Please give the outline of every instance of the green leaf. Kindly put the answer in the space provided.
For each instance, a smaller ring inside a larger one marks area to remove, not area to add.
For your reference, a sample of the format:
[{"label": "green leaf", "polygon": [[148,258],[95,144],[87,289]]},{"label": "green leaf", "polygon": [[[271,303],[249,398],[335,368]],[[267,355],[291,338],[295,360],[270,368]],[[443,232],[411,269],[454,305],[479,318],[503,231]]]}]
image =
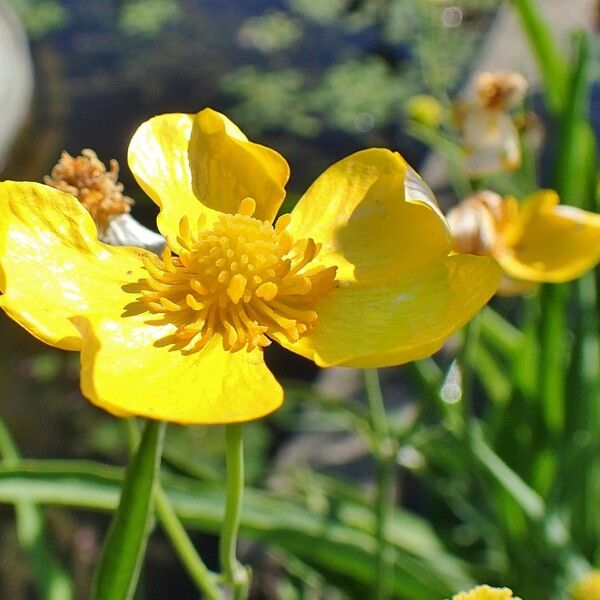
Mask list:
[{"label": "green leaf", "polygon": [[563,203],[569,204],[593,210],[593,188],[590,189],[590,172],[595,173],[595,141],[587,117],[590,91],[589,86],[588,75],[591,52],[589,38],[584,32],[577,32],[573,39],[575,57],[571,68],[572,72],[561,117],[557,150],[555,174],[555,187]]},{"label": "green leaf", "polygon": [[531,488],[490,448],[484,439],[480,430],[474,428],[472,439],[472,448],[474,455],[490,474],[509,494],[518,504],[528,517],[535,521],[540,521],[545,517],[546,508],[543,499]]},{"label": "green leaf", "polygon": [[[71,580],[60,564],[53,555],[51,550],[46,541],[44,516],[39,506],[25,498],[15,503],[16,527],[18,539],[26,554],[33,573],[36,586],[39,595],[42,600],[70,600],[73,596],[73,589]],[[5,465],[18,463],[20,459],[20,454],[5,423],[0,418],[0,451]]]},{"label": "green leaf", "polygon": [[557,46],[554,41],[554,37],[552,32],[544,21],[534,0],[512,0],[512,5],[520,18],[521,22],[538,64],[545,88],[549,107],[553,113],[558,114],[562,108],[567,88],[567,66]]},{"label": "green leaf", "polygon": [[[373,557],[375,541],[372,531],[372,516],[365,516],[363,507],[346,503],[338,506],[335,514],[316,514],[293,499],[262,490],[246,488],[240,529],[242,537],[271,544],[295,555],[304,562],[348,589],[365,588],[372,582],[375,566]],[[89,462],[49,461],[22,461],[18,467],[0,468],[0,502],[12,502],[25,497],[39,503],[55,504],[107,511],[117,506],[122,470]],[[394,567],[394,593],[404,600],[436,600],[450,596],[455,590],[471,588],[474,582],[467,574],[463,563],[447,553],[426,522],[415,515],[395,510],[390,535]],[[186,526],[216,533],[220,530],[224,508],[224,492],[222,487],[184,477],[162,474],[163,487],[179,517]]]},{"label": "green leaf", "polygon": [[135,591],[149,532],[149,526],[151,521],[154,489],[159,470],[161,452],[165,429],[165,423],[157,421],[148,421],[145,428],[139,447],[126,472],[118,508],[107,535],[101,559],[96,572],[92,597],[96,600],[129,600]]},{"label": "green leaf", "polygon": [[493,346],[508,358],[513,357],[515,353],[522,347],[524,335],[517,328],[505,319],[497,312],[487,305],[482,310],[479,316],[480,322],[480,335],[483,340]]},{"label": "green leaf", "polygon": [[506,373],[505,368],[487,348],[479,340],[476,351],[477,359],[473,363],[473,369],[476,374],[478,379],[492,401],[496,406],[506,406],[511,396],[512,390],[512,382],[510,378]]}]

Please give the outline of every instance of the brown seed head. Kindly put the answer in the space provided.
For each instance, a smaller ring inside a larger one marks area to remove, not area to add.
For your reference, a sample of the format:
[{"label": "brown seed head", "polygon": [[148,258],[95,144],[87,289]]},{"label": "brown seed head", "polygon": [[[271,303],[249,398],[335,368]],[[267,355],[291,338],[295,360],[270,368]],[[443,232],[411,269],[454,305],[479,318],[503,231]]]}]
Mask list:
[{"label": "brown seed head", "polygon": [[83,149],[81,155],[74,157],[64,150],[59,161],[53,168],[50,175],[44,178],[45,183],[61,191],[69,193],[76,197],[90,213],[101,233],[107,229],[109,222],[113,217],[129,212],[134,200],[123,195],[123,185],[118,180],[119,165],[115,159],[110,160],[110,171],[106,169],[104,163],[99,160],[95,152],[90,149]]},{"label": "brown seed head", "polygon": [[524,77],[520,74],[515,72],[482,72],[476,76],[474,84],[476,101],[481,107],[493,110],[508,110],[521,102],[528,88],[528,84]]}]

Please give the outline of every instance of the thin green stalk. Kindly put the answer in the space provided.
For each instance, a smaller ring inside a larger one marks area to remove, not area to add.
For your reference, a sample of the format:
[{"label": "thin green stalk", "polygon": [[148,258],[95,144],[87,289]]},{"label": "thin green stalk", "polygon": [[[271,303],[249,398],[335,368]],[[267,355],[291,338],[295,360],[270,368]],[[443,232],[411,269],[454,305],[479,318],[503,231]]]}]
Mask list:
[{"label": "thin green stalk", "polygon": [[181,523],[164,490],[159,486],[156,491],[155,498],[155,508],[161,525],[168,536],[184,566],[199,590],[207,600],[224,600],[225,597],[217,585],[217,580],[214,574],[209,571],[197,553],[185,529]]},{"label": "thin green stalk", "polygon": [[154,496],[160,468],[160,460],[166,425],[164,422],[149,420],[146,424],[140,443],[127,469],[118,506],[105,541],[103,552],[95,575],[92,596],[93,600],[130,600],[135,592],[151,526]]},{"label": "thin green stalk", "polygon": [[563,431],[564,423],[565,389],[567,347],[566,334],[567,329],[566,316],[566,306],[568,291],[566,284],[544,284],[540,290],[539,345],[538,389],[540,397],[540,404],[546,429],[551,438],[555,438]]},{"label": "thin green stalk", "polygon": [[242,424],[230,424],[225,426],[226,442],[226,463],[227,473],[226,496],[226,505],[219,550],[220,563],[222,574],[226,583],[233,589],[233,600],[242,600],[246,598],[250,581],[248,572],[238,561],[236,555],[236,546],[239,529],[244,485],[244,458],[242,428]]},{"label": "thin green stalk", "polygon": [[395,480],[394,476],[395,458],[395,445],[390,435],[377,369],[366,369],[364,372],[365,388],[370,411],[371,425],[375,440],[375,457],[377,468],[376,530],[375,535],[377,547],[374,591],[374,600],[386,600],[391,597],[390,587],[392,578],[392,570],[393,566],[390,561],[390,553],[387,533],[394,503],[394,496]]},{"label": "thin green stalk", "polygon": [[[39,596],[44,600],[70,600],[73,596],[73,589],[71,581],[67,574],[52,554],[45,540],[45,526],[43,514],[39,507],[33,502],[22,501],[15,503],[16,527],[18,539],[28,558],[34,577]],[[0,417],[0,453],[4,464],[17,464],[21,458],[20,453],[4,421]]]},{"label": "thin green stalk", "polygon": [[[159,482],[156,488],[155,495],[155,508],[158,519],[164,531],[169,538],[175,550],[197,588],[207,600],[224,600],[225,597],[217,585],[217,577],[206,566],[196,551],[194,546],[162,487]],[[139,444],[140,434],[134,419],[130,418],[125,420],[129,449],[133,453]]]},{"label": "thin green stalk", "polygon": [[480,331],[480,323],[479,314],[463,327],[464,340],[462,348],[458,358],[458,363],[460,368],[461,380],[461,400],[463,433],[468,434],[472,424],[472,392],[474,377],[474,371],[473,366],[476,361],[476,355],[478,346]]},{"label": "thin green stalk", "polygon": [[522,346],[524,336],[522,332],[489,306],[485,306],[479,314],[480,335],[484,340],[488,342],[507,357],[513,357]]}]

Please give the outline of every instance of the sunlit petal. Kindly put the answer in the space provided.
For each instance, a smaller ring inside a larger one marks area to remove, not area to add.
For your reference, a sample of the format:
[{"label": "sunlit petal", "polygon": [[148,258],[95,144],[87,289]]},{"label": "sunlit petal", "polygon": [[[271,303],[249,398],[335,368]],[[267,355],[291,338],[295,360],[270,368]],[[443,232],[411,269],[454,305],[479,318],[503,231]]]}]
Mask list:
[{"label": "sunlit petal", "polygon": [[122,287],[138,280],[143,274],[141,256],[147,252],[140,249],[107,246],[98,241],[96,228],[90,215],[74,197],[41,184],[29,183],[1,182],[0,187],[0,274],[1,292],[0,305],[15,320],[44,342],[62,348],[74,350],[80,348],[80,334],[69,319],[78,315],[119,315],[130,296]]},{"label": "sunlit petal", "polygon": [[236,213],[242,200],[249,197],[256,201],[255,217],[261,220],[273,221],[285,195],[284,187],[289,177],[289,166],[283,157],[274,150],[249,141],[236,125],[223,115],[210,109],[206,109],[195,115],[189,147],[189,156],[192,179],[192,185],[196,195],[205,205],[221,212]]},{"label": "sunlit petal", "polygon": [[398,272],[415,269],[436,257],[441,258],[448,254],[450,247],[450,237],[446,222],[441,216],[430,191],[399,154],[383,149],[370,149],[353,154],[330,167],[315,181],[293,210],[289,231],[296,238],[311,238],[322,246],[318,259],[325,266],[338,266],[337,278],[342,281],[362,281],[391,277]]},{"label": "sunlit petal", "polygon": [[137,415],[185,424],[212,424],[241,422],[259,418],[278,408],[284,399],[282,389],[267,368],[261,350],[233,352],[224,351],[222,339],[218,335],[201,351],[185,354],[168,343],[174,326],[150,324],[146,322],[153,317],[143,312],[119,319],[93,320],[86,318],[75,320],[83,335],[81,384],[83,394],[96,405],[116,415]]},{"label": "sunlit petal", "polygon": [[552,190],[543,190],[524,201],[518,218],[504,233],[505,245],[496,252],[496,258],[509,276],[535,282],[561,282],[576,278],[594,266],[600,259],[600,216],[571,206],[558,205],[558,196]]},{"label": "sunlit petal", "polygon": [[446,338],[465,324],[486,303],[496,290],[500,277],[500,270],[493,258],[468,255],[453,255],[376,284],[362,283],[351,283],[344,285],[322,299],[318,307],[319,318],[314,330],[292,345],[281,338],[277,340],[291,350],[313,360],[321,366],[337,365],[359,367],[385,366],[404,363],[431,355],[441,347]]},{"label": "sunlit petal", "polygon": [[201,214],[207,215],[210,221],[214,219],[213,211],[200,203],[193,192],[188,150],[193,124],[194,115],[176,113],[160,115],[152,118],[141,125],[134,134],[129,146],[128,155],[129,166],[141,187],[160,208],[157,224],[160,231],[167,239],[170,247],[174,249],[178,248],[177,238],[181,219],[185,214],[191,223],[195,223]]}]

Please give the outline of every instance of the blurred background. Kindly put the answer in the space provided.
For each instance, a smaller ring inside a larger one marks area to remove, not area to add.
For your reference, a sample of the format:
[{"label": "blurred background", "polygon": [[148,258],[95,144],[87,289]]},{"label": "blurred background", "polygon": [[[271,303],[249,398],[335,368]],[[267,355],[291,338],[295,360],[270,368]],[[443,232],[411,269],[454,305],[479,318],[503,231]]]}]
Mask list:
[{"label": "blurred background", "polygon": [[[104,163],[118,159],[126,194],[136,199],[133,215],[152,228],[156,211],[136,185],[125,160],[128,141],[141,121],[163,112],[196,112],[207,105],[227,114],[252,139],[278,150],[290,162],[292,173],[286,207],[290,209],[306,187],[331,163],[363,147],[384,146],[398,150],[452,202],[443,167],[425,156],[425,147],[406,132],[406,105],[416,94],[433,94],[445,108],[467,88],[471,75],[479,69],[511,68],[526,73],[535,86],[535,70],[513,17],[499,0],[137,0],[0,0],[0,178],[41,181],[65,150],[75,155],[90,147]],[[78,390],[78,356],[46,348],[0,315],[0,410],[25,456],[33,458],[89,458],[122,464],[126,455],[125,437],[119,423],[82,400]],[[298,401],[306,384],[317,377],[314,365],[275,349],[267,357],[278,376],[291,383],[287,405],[269,420],[248,427],[248,478],[251,484],[273,485],[277,463],[300,428]],[[108,519],[98,515],[55,509],[47,512],[57,552],[75,575],[79,598],[86,598],[91,570]],[[200,476],[217,481],[222,475],[222,435],[219,429],[169,427],[167,462],[172,469],[197,467]],[[151,544],[140,598],[197,598],[166,541],[157,534]],[[28,569],[16,539],[11,506],[0,506],[0,597],[15,600],[34,598]],[[593,31],[598,12],[595,0],[543,0],[544,9],[558,36],[568,41],[568,32],[575,24]],[[270,598],[280,571],[276,558],[258,547],[247,547],[255,568],[255,597]],[[401,403],[410,392],[399,369],[386,378]],[[210,535],[194,538],[212,563],[216,546]],[[338,453],[341,461],[361,454],[351,444]],[[339,393],[350,379],[327,384]],[[597,60],[594,76],[600,75]]]}]

